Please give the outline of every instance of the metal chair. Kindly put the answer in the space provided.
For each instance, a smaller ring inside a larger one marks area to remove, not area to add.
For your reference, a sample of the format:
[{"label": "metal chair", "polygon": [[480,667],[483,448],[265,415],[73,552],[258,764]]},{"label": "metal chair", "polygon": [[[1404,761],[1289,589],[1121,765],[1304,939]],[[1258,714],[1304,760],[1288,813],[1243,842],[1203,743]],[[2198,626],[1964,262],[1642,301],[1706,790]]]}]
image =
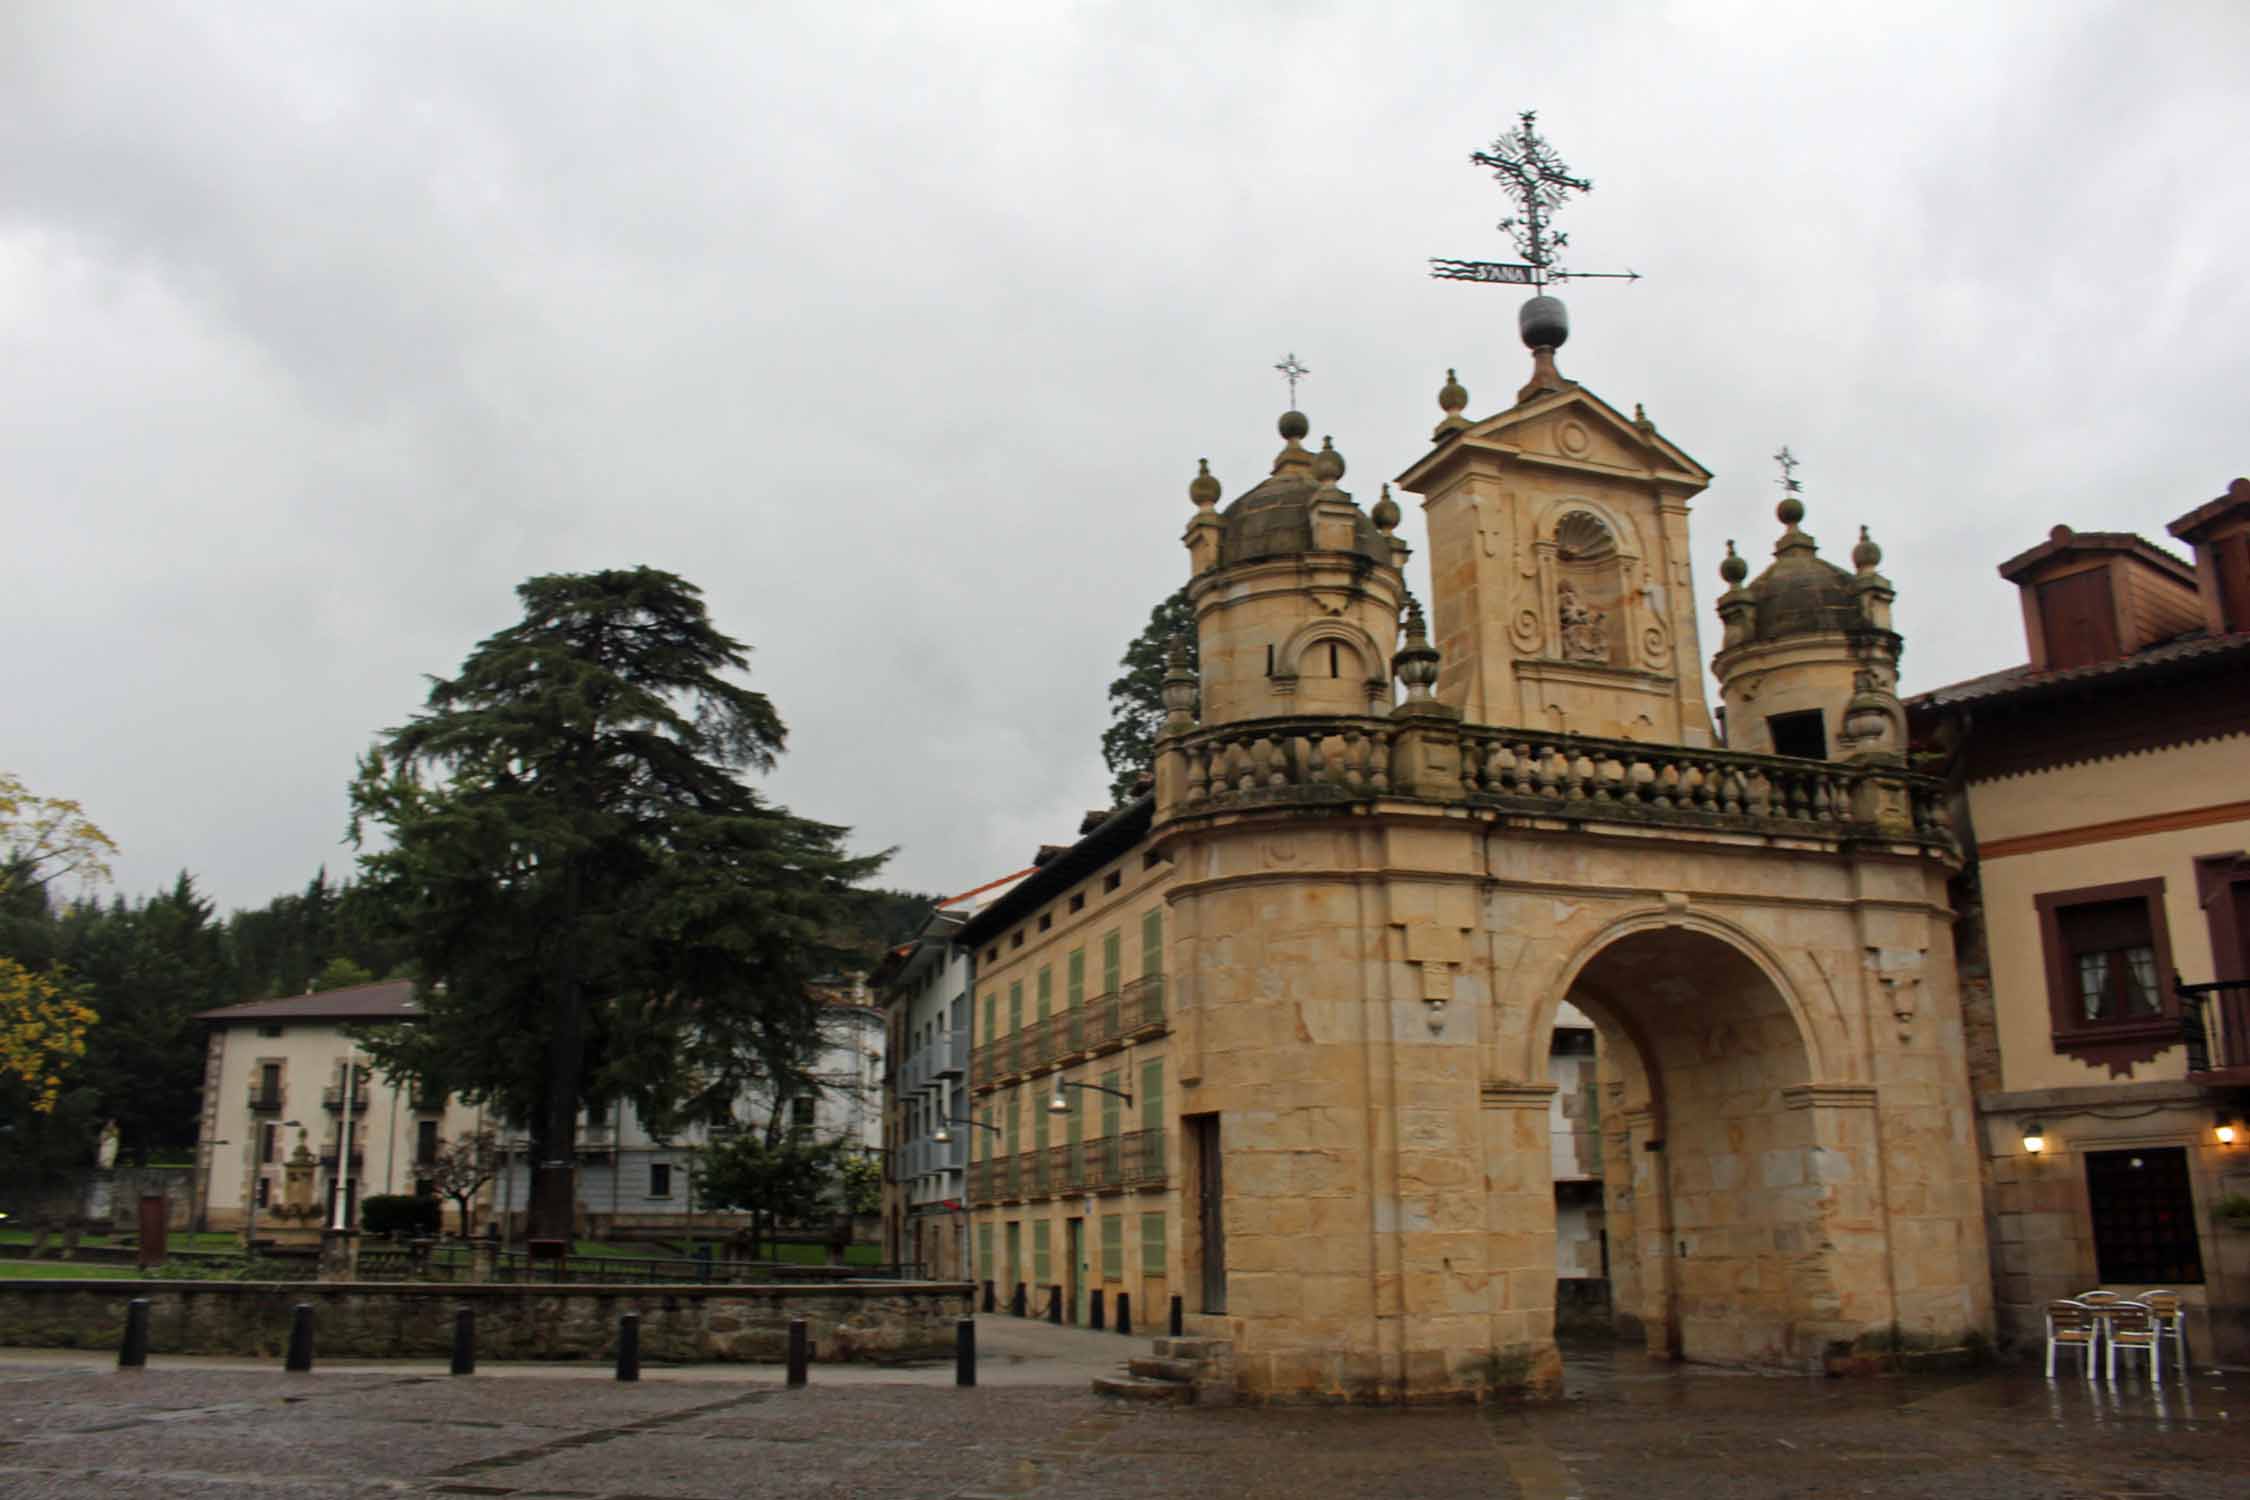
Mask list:
[{"label": "metal chair", "polygon": [[2080,1301],[2063,1299],[2049,1302],[2046,1311],[2046,1376],[2051,1379],[2055,1374],[2057,1348],[2077,1349],[2085,1379],[2092,1380],[2098,1332],[2097,1319],[2093,1309]]},{"label": "metal chair", "polygon": [[2151,1289],[2142,1293],[2139,1300],[2148,1306],[2155,1317],[2159,1334],[2174,1343],[2176,1366],[2184,1377],[2189,1369],[2184,1340],[2184,1316],[2178,1292],[2168,1289]]},{"label": "metal chair", "polygon": [[2106,1322],[2107,1369],[2106,1378],[2114,1384],[2117,1374],[2117,1357],[2120,1351],[2143,1354],[2148,1358],[2151,1386],[2161,1386],[2161,1335],[2155,1315],[2147,1305],[2141,1302],[2121,1300],[2108,1305],[2101,1315]]}]

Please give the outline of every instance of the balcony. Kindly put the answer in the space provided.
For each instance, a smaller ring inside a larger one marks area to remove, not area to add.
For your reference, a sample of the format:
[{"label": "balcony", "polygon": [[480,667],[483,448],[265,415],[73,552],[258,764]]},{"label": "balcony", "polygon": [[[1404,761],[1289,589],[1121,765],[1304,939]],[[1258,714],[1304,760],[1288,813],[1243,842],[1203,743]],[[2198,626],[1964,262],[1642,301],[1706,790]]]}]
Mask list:
[{"label": "balcony", "polygon": [[970,1164],[967,1193],[972,1203],[983,1204],[1020,1199],[1164,1186],[1168,1179],[1165,1131],[1134,1132],[1019,1153]]},{"label": "balcony", "polygon": [[2189,985],[2174,981],[2180,1004],[2181,1029],[2187,1058],[2187,1077],[2191,1082],[2208,1087],[2250,1086],[2250,979]]},{"label": "balcony", "polygon": [[978,1093],[990,1092],[1008,1078],[1052,1070],[1089,1056],[1120,1048],[1128,1042],[1164,1034],[1168,1024],[1164,975],[1154,973],[1028,1025],[1023,1029],[974,1050],[970,1082]]},{"label": "balcony", "polygon": [[[330,1113],[341,1113],[343,1105],[343,1087],[340,1083],[326,1086],[322,1094],[323,1107]],[[365,1112],[368,1106],[368,1092],[364,1077],[355,1083],[351,1108],[354,1115]]]},{"label": "balcony", "polygon": [[284,1109],[283,1090],[277,1085],[270,1089],[257,1081],[248,1086],[248,1108],[254,1112],[279,1113]]}]

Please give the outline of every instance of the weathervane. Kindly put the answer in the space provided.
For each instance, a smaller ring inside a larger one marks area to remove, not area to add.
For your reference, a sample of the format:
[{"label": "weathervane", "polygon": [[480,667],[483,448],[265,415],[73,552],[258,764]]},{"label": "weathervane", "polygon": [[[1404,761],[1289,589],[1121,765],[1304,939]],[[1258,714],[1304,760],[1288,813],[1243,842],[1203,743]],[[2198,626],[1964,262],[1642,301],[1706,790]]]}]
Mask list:
[{"label": "weathervane", "polygon": [[1780,485],[1786,498],[1795,496],[1801,492],[1801,482],[1795,479],[1794,473],[1800,462],[1785,444],[1772,457],[1781,469]]},{"label": "weathervane", "polygon": [[1294,410],[1296,406],[1296,387],[1299,380],[1311,372],[1297,360],[1296,356],[1291,352],[1285,356],[1284,361],[1274,366],[1277,371],[1283,374],[1289,385],[1289,399],[1290,409]]},{"label": "weathervane", "polygon": [[1524,262],[1509,263],[1431,258],[1432,277],[1543,287],[1577,278],[1639,279],[1637,272],[1570,272],[1558,263],[1558,252],[1569,242],[1566,234],[1551,229],[1551,215],[1573,195],[1592,191],[1591,180],[1574,177],[1551,145],[1535,132],[1535,111],[1525,110],[1516,129],[1496,139],[1491,150],[1471,153],[1471,163],[1492,168],[1494,177],[1517,206],[1517,212],[1495,226],[1511,236]]}]

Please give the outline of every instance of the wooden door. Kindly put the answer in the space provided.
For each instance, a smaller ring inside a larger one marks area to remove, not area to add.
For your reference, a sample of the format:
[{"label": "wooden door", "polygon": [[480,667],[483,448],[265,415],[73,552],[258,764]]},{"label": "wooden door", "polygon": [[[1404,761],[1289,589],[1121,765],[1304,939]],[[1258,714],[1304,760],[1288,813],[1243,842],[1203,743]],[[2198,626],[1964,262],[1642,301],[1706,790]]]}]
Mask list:
[{"label": "wooden door", "polygon": [[1226,1285],[1223,1209],[1223,1170],[1219,1116],[1214,1114],[1191,1117],[1189,1123],[1192,1131],[1197,1169],[1197,1208],[1201,1254],[1201,1311],[1210,1315],[1226,1312]]}]

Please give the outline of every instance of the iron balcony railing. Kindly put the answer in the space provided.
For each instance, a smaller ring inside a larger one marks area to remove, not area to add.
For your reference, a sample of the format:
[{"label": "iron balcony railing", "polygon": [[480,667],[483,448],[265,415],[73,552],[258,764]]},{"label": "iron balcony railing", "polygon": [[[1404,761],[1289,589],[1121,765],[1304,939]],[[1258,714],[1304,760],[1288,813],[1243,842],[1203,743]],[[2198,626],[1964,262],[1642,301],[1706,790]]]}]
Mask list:
[{"label": "iron balcony railing", "polygon": [[282,1090],[277,1086],[270,1089],[258,1082],[251,1082],[248,1091],[248,1108],[257,1112],[279,1112],[284,1108]]},{"label": "iron balcony railing", "polygon": [[2234,1069],[2250,1073],[2250,980],[2232,980],[2195,984],[2180,983],[2175,975],[2175,990],[2180,1000],[2180,1020],[2189,1076],[2221,1073]]},{"label": "iron balcony railing", "polygon": [[974,1049],[970,1082],[978,1092],[988,1092],[1006,1079],[1065,1066],[1083,1057],[1119,1047],[1128,1041],[1162,1034],[1168,1025],[1165,978],[1161,973],[1148,975],[1075,1006],[1034,1021],[1021,1030]]},{"label": "iron balcony railing", "polygon": [[971,1201],[982,1204],[1008,1200],[1162,1186],[1168,1181],[1166,1138],[1162,1129],[1126,1133],[1017,1153],[970,1164],[967,1187]]},{"label": "iron balcony railing", "polygon": [[[324,1108],[329,1112],[336,1113],[342,1111],[344,1090],[342,1084],[331,1084],[324,1087],[322,1096]],[[364,1078],[354,1084],[351,1106],[354,1113],[364,1112],[368,1106],[368,1091]]]}]

